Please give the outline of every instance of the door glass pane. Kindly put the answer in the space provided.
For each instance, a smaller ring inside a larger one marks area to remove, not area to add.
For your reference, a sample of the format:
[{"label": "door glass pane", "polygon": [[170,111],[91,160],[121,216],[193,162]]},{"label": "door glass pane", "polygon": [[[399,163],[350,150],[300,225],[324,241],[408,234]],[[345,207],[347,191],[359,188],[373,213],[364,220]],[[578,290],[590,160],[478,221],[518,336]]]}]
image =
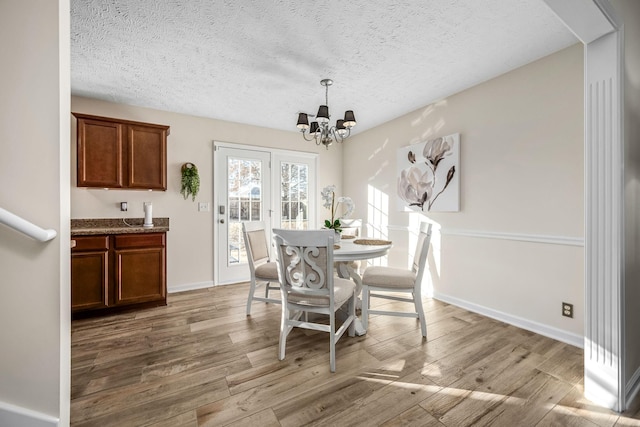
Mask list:
[{"label": "door glass pane", "polygon": [[308,219],[308,208],[309,204],[308,196],[309,192],[308,175],[309,170],[308,165],[282,161],[281,166],[281,187],[280,191],[281,217],[280,228],[301,230],[309,228]]},{"label": "door glass pane", "polygon": [[228,255],[227,259],[229,264],[247,263],[247,259],[242,232],[242,221],[261,221],[262,191],[262,162],[258,160],[251,160],[229,157],[227,162],[228,172],[228,196],[227,205],[229,209],[228,218],[228,240],[227,245]]}]

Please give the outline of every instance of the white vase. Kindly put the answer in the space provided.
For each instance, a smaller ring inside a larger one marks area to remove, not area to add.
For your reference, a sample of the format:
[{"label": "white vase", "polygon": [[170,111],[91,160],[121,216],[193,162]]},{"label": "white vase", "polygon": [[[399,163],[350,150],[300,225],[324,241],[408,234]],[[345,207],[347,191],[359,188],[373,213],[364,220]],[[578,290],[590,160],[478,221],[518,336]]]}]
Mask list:
[{"label": "white vase", "polygon": [[334,243],[340,243],[341,239],[341,233],[339,231],[335,230],[334,229],[335,234],[334,239]]}]

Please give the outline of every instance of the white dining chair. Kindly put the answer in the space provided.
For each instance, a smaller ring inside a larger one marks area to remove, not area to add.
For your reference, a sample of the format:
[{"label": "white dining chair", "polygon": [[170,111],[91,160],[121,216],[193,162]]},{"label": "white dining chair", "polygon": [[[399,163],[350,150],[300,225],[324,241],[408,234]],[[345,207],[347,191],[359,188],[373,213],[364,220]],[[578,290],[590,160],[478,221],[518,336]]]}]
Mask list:
[{"label": "white dining chair", "polygon": [[[368,328],[370,314],[419,318],[422,336],[426,338],[427,334],[425,315],[422,304],[421,283],[426,266],[426,262],[431,236],[432,224],[423,222],[420,227],[412,268],[410,270],[383,266],[371,266],[366,269],[362,277],[362,321],[364,328]],[[381,310],[381,309],[372,310],[370,306],[371,298],[378,298],[395,301],[410,302],[414,304],[414,311],[409,311]],[[412,297],[393,295],[398,293],[410,293]]]},{"label": "white dining chair", "polygon": [[340,219],[341,223],[342,235],[349,236],[360,237],[362,233],[362,219]]},{"label": "white dining chair", "polygon": [[[279,289],[279,284],[277,266],[276,262],[270,259],[268,241],[264,222],[254,221],[242,223],[243,236],[251,275],[250,282],[250,287],[246,309],[246,314],[248,317],[251,313],[252,301],[258,301],[281,304],[281,300],[269,297],[269,291]],[[264,297],[255,295],[258,284],[264,284]]]},{"label": "white dining chair", "polygon": [[[330,356],[330,372],[336,371],[335,351],[336,343],[347,330],[349,336],[355,336],[355,284],[350,280],[337,277],[333,275],[333,256],[334,230],[295,230],[273,229],[276,250],[278,269],[282,299],[282,311],[279,346],[279,360],[285,359],[286,341],[287,337],[294,327],[329,332]],[[347,304],[346,318],[336,330],[336,311]],[[309,320],[308,313],[326,315],[330,318],[328,323],[319,323]],[[301,320],[303,313],[306,317]]]}]

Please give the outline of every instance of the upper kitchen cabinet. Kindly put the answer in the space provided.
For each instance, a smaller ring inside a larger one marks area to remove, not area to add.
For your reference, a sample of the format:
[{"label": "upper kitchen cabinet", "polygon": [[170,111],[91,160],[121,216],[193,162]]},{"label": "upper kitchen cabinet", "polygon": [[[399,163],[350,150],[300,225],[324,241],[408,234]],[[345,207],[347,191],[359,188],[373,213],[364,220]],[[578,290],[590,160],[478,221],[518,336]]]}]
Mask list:
[{"label": "upper kitchen cabinet", "polygon": [[166,190],[166,144],[170,126],[130,121],[118,119],[73,113],[77,120],[77,187]]}]

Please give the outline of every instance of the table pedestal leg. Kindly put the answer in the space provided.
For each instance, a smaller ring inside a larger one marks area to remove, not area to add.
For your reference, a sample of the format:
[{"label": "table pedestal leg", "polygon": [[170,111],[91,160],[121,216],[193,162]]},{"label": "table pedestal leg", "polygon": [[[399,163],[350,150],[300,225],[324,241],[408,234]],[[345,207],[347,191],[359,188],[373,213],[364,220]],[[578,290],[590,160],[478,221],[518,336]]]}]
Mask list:
[{"label": "table pedestal leg", "polygon": [[[350,262],[335,262],[337,271],[339,277],[353,280],[356,286],[355,290],[356,294],[356,309],[361,309],[362,305],[362,301],[360,296],[362,289],[362,279],[356,270],[352,267]],[[366,330],[364,327],[360,318],[356,316],[355,323],[355,332],[357,336],[361,336],[366,334]]]}]

